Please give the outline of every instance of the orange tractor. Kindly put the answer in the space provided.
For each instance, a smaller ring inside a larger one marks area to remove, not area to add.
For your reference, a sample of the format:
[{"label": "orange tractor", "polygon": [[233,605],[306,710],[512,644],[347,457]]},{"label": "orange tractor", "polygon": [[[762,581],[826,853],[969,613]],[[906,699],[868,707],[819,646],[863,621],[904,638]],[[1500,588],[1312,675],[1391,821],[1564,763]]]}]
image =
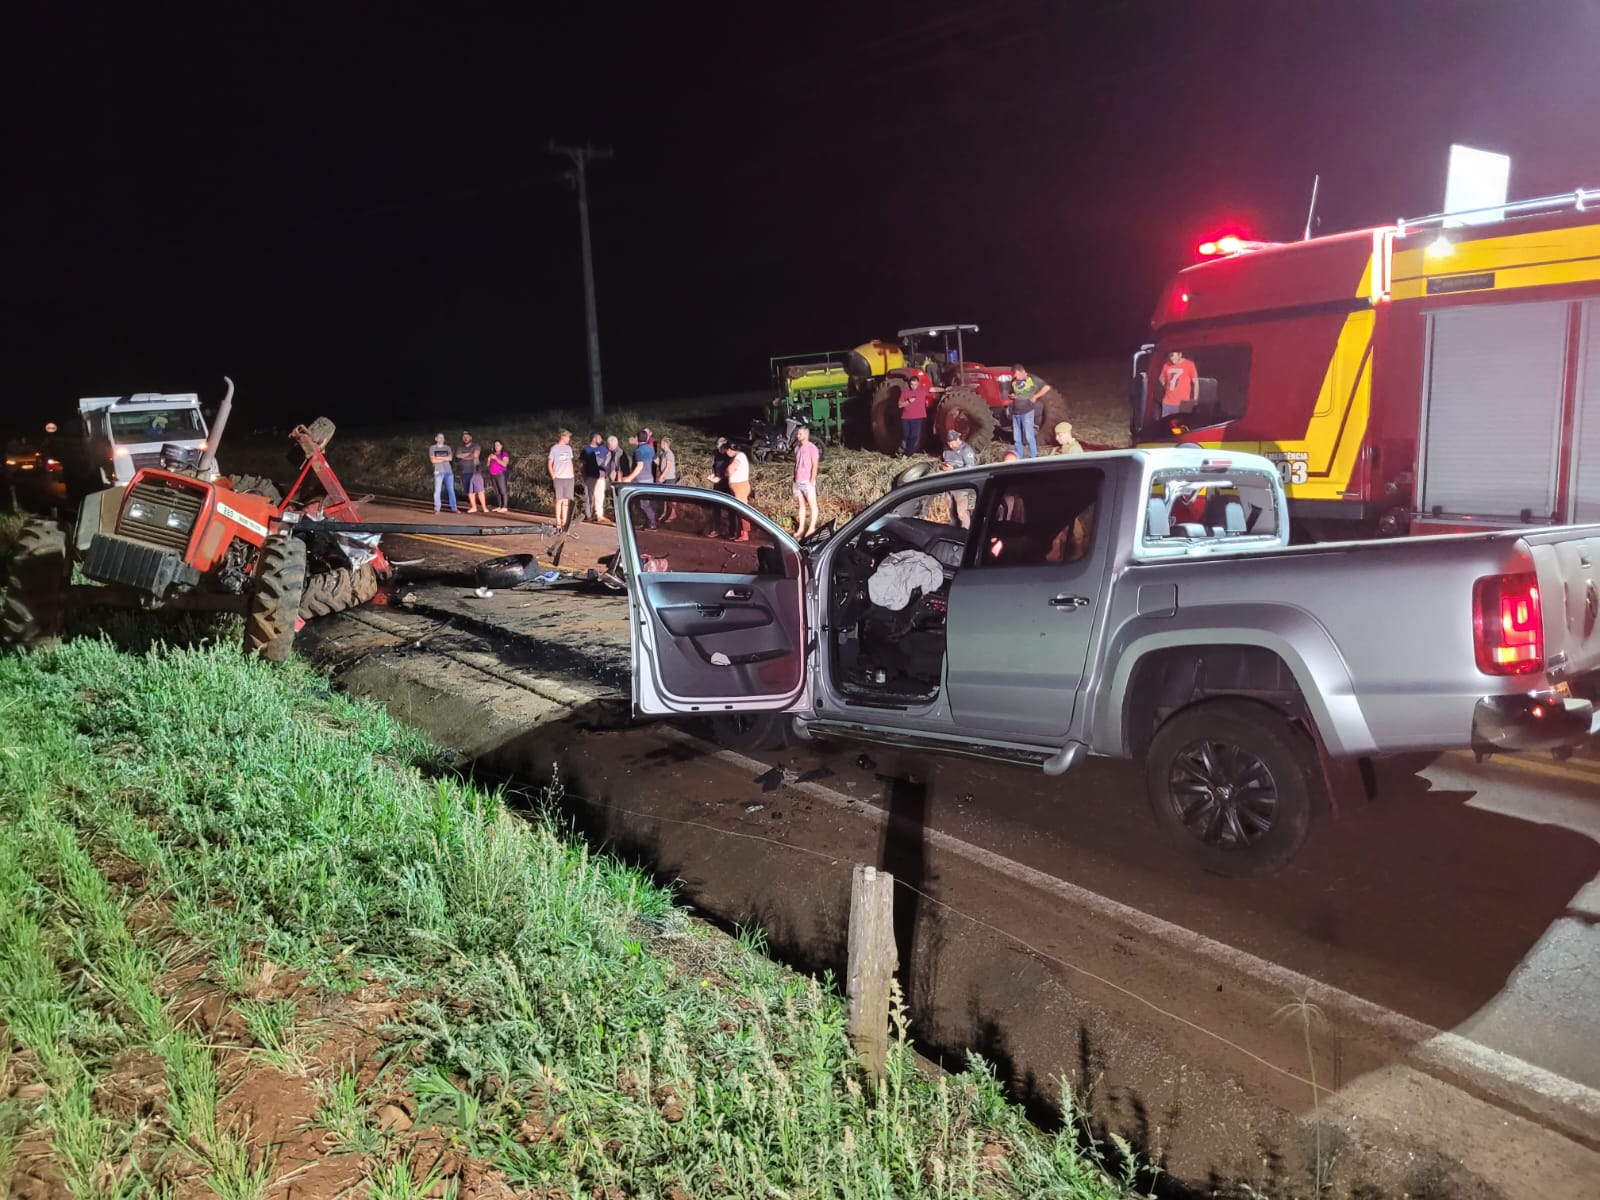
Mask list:
[{"label": "orange tractor", "polygon": [[[305,456],[294,486],[282,497],[270,481],[250,476],[221,477],[216,470],[216,450],[231,411],[233,386],[230,380],[205,450],[165,446],[159,466],[141,468],[126,485],[85,496],[73,531],[44,518],[27,523],[19,536],[0,622],[0,639],[13,646],[52,640],[61,633],[69,607],[90,606],[242,613],[245,649],[271,661],[286,660],[303,621],[370,601],[391,569],[378,545],[386,526],[366,526],[324,456],[335,427],[325,417],[290,434]],[[93,584],[72,583],[74,564]]]}]

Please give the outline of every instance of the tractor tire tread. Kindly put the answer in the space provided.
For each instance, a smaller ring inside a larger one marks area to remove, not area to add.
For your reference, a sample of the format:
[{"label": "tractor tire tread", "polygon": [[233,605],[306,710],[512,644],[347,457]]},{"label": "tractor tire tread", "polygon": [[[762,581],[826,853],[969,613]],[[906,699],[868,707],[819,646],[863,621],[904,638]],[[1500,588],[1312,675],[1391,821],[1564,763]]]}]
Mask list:
[{"label": "tractor tire tread", "polygon": [[290,535],[268,537],[261,550],[254,588],[249,601],[244,632],[244,651],[270,662],[283,662],[291,656],[296,629],[296,623],[306,583],[306,543]]}]

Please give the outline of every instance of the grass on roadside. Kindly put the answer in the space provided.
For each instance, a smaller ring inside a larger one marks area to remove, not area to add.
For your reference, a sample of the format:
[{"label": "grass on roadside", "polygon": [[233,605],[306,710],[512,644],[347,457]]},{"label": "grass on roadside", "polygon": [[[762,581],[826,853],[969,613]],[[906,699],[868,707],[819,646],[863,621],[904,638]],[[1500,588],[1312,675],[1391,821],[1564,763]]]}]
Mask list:
[{"label": "grass on roadside", "polygon": [[[882,1089],[865,1085],[852,1054],[837,993],[690,919],[639,871],[566,838],[554,824],[510,812],[501,797],[439,773],[434,750],[378,709],[329,693],[325,682],[298,664],[274,670],[227,646],[124,652],[104,641],[78,640],[45,652],[0,659],[0,1016],[9,1033],[11,1074],[47,1091],[35,1108],[0,1108],[0,1162],[21,1139],[51,1136],[51,1162],[88,1196],[150,1195],[186,1171],[229,1198],[261,1194],[287,1168],[225,1117],[241,1060],[311,1072],[316,1106],[306,1114],[338,1152],[362,1155],[372,1195],[417,1196],[457,1168],[374,1120],[376,1099],[349,1064],[318,1059],[311,1024],[319,1007],[370,979],[402,1002],[382,1034],[391,1098],[424,1124],[449,1131],[452,1153],[497,1171],[512,1187],[642,1196],[937,1197],[975,1195],[1107,1197],[1125,1193],[1068,1134],[1047,1135],[1028,1124],[981,1062],[959,1076],[928,1078],[902,1035]],[[172,962],[197,959],[239,1018],[241,1055],[198,1031],[175,1002]],[[97,1102],[129,1051],[153,1052],[164,1065],[160,1111],[130,1118]],[[299,990],[266,994],[255,963],[270,963]]]}]

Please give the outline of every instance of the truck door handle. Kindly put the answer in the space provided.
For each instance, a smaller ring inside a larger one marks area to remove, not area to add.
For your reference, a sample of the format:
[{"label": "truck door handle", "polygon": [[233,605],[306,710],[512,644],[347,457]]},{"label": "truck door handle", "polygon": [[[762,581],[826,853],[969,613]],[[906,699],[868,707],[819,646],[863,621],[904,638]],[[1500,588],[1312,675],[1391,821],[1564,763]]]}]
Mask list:
[{"label": "truck door handle", "polygon": [[722,617],[724,612],[723,606],[719,605],[698,603],[695,607],[699,616],[714,619]]},{"label": "truck door handle", "polygon": [[753,597],[753,589],[746,586],[735,586],[727,589],[724,595],[724,599],[747,601]]},{"label": "truck door handle", "polygon": [[1072,595],[1058,595],[1047,601],[1050,606],[1056,608],[1076,609],[1089,607],[1091,601],[1087,597]]}]

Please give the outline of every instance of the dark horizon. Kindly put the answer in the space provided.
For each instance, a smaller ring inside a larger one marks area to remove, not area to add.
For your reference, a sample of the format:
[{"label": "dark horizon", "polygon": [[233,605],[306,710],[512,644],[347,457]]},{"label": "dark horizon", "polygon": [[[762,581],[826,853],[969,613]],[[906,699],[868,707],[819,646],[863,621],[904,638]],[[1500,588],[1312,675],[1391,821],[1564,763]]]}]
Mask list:
[{"label": "dark horizon", "polygon": [[589,177],[607,406],[764,387],[768,355],[845,347],[908,325],[961,319],[983,326],[971,353],[995,361],[1122,357],[1141,341],[1160,285],[1206,235],[1231,226],[1274,241],[1299,237],[1316,173],[1322,232],[1436,211],[1452,140],[1512,154],[1512,195],[1532,196],[1600,183],[1600,80],[1589,59],[1600,38],[1600,3],[1209,3],[997,1],[932,9],[925,5],[815,6],[788,18],[613,14],[603,27],[575,12],[517,24],[482,17],[403,21],[325,15],[301,29],[250,13],[157,30],[146,13],[83,22],[69,33],[36,31],[23,72],[5,229],[11,371],[0,422],[23,425],[72,411],[76,396],[150,390],[220,394],[223,373],[235,378],[246,427],[306,420],[441,420],[588,404],[576,206],[548,140],[614,146]]}]

